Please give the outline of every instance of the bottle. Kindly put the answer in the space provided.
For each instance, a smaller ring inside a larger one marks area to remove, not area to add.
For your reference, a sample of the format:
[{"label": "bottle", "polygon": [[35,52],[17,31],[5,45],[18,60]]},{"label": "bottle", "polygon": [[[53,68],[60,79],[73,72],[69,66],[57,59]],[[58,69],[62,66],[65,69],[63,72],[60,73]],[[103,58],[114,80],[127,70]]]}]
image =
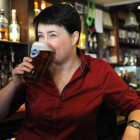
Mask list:
[{"label": "bottle", "polygon": [[1,56],[1,52],[0,55],[0,70],[1,68],[1,62],[2,64]]},{"label": "bottle", "polygon": [[45,9],[46,7],[46,1],[45,0],[41,0],[41,10]]},{"label": "bottle", "polygon": [[81,32],[78,45],[76,46],[79,48],[83,50],[87,49],[86,48],[86,36],[84,32],[84,21],[83,16],[80,16],[81,20],[81,26],[82,26],[81,30],[82,28]]},{"label": "bottle", "polygon": [[35,16],[37,16],[40,12],[42,10],[38,9],[38,2],[34,2],[34,8]]},{"label": "bottle", "polygon": [[8,39],[8,21],[4,16],[4,9],[1,9],[0,12],[0,40],[7,41]]},{"label": "bottle", "polygon": [[8,83],[12,78],[12,64],[10,60],[9,64],[8,77]]},{"label": "bottle", "polygon": [[97,51],[97,35],[94,23],[94,20],[92,24],[92,25],[88,27],[88,51],[89,53],[93,53]]},{"label": "bottle", "polygon": [[86,35],[82,32],[81,31],[79,42],[77,47],[83,50],[87,49],[86,48],[85,39],[86,41]]},{"label": "bottle", "polygon": [[8,64],[7,57],[8,56],[4,55],[4,62],[3,60],[4,64],[4,65],[6,73],[8,73]]},{"label": "bottle", "polygon": [[133,29],[133,31],[131,31],[131,43],[133,43],[134,45],[135,41],[136,33]]},{"label": "bottle", "polygon": [[9,39],[10,41],[19,42],[20,40],[20,28],[17,22],[17,20],[16,15],[17,17],[16,11],[14,8],[12,11],[12,19],[11,23],[9,27]]},{"label": "bottle", "polygon": [[1,67],[0,70],[0,91],[2,87],[2,79],[1,75],[2,71],[1,73]]},{"label": "bottle", "polygon": [[131,43],[131,32],[132,31],[128,30],[127,41],[125,42],[130,43]]},{"label": "bottle", "polygon": [[1,57],[1,52],[0,55],[0,90],[2,88],[2,84],[1,73],[1,66],[2,62]]},{"label": "bottle", "polygon": [[13,70],[15,67],[15,59],[14,54],[16,53],[12,52],[11,53],[11,66]]},{"label": "bottle", "polygon": [[22,55],[20,53],[18,56],[18,59],[15,66],[18,66],[21,62],[22,64]]},{"label": "bottle", "polygon": [[6,73],[4,62],[2,62],[1,71],[1,84],[2,82],[1,86],[4,87],[7,83],[8,79],[7,72]]},{"label": "bottle", "polygon": [[119,41],[123,41],[122,29],[120,27],[119,32]]}]

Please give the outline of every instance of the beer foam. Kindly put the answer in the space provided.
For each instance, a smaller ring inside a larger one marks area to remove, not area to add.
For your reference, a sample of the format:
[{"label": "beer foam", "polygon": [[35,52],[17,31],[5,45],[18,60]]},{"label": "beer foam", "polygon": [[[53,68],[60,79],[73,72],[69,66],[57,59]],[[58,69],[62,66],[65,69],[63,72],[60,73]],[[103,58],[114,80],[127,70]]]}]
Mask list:
[{"label": "beer foam", "polygon": [[53,50],[49,47],[48,46],[46,43],[36,41],[36,42],[33,43],[32,46],[31,50],[35,49],[33,48],[38,48],[40,52],[41,51],[51,51]]}]

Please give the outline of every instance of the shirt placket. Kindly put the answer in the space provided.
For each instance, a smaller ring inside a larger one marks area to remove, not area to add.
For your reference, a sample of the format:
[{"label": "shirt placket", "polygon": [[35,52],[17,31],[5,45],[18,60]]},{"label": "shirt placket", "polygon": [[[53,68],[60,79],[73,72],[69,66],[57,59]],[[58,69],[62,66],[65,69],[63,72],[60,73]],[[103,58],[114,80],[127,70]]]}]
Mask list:
[{"label": "shirt placket", "polygon": [[54,128],[53,132],[52,132],[56,140],[56,133],[57,121],[56,122],[58,110],[59,103],[59,99],[56,99],[54,102],[53,107],[53,111],[52,116],[53,114],[52,118],[53,116],[54,125],[53,130]]}]

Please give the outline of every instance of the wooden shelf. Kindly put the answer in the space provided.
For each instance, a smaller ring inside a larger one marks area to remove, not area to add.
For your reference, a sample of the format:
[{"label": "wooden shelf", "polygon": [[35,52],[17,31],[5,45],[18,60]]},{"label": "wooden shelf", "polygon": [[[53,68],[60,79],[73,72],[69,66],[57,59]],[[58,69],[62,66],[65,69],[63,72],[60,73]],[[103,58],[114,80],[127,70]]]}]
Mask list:
[{"label": "wooden shelf", "polygon": [[23,119],[25,116],[25,111],[26,113],[25,109],[25,105],[22,105],[18,110],[18,111],[13,114],[13,115],[8,118],[7,118],[0,122],[13,121],[11,120]]},{"label": "wooden shelf", "polygon": [[29,45],[27,43],[23,42],[18,42],[6,41],[0,41],[0,43],[12,45]]},{"label": "wooden shelf", "polygon": [[109,48],[113,48],[117,46],[113,45],[107,44],[108,49]]},{"label": "wooden shelf", "polygon": [[140,89],[135,90],[133,91],[136,92],[139,96],[140,94]]},{"label": "wooden shelf", "polygon": [[117,127],[119,125],[126,124],[126,120],[121,121],[117,122]]},{"label": "wooden shelf", "polygon": [[140,44],[126,43],[128,42],[123,41],[119,41],[119,43],[121,46],[122,47],[131,47],[140,48]]},{"label": "wooden shelf", "polygon": [[114,27],[104,26],[102,27],[105,29],[110,30],[114,30]]}]

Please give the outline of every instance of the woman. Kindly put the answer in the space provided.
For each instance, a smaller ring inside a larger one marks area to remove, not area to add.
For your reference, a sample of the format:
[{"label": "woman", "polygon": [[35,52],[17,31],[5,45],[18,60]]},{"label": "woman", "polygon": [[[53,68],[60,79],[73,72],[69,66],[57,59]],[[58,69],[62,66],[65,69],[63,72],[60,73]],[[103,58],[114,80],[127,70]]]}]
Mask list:
[{"label": "woman", "polygon": [[[26,115],[22,126],[17,136],[17,140],[33,140],[31,139],[40,140],[44,139],[49,140],[96,140],[95,121],[99,108],[104,100],[109,107],[118,109],[123,115],[128,116],[128,121],[133,120],[140,122],[140,99],[121,79],[111,67],[111,66],[102,60],[95,59],[87,55],[85,55],[75,46],[77,46],[81,30],[81,23],[79,15],[75,9],[75,8],[68,4],[61,4],[57,5],[54,5],[43,10],[34,20],[34,25],[37,29],[38,35],[38,41],[47,43],[54,51],[51,60],[39,84],[40,85],[33,85],[25,82],[22,77],[25,72],[30,72],[34,67],[31,65],[32,59],[28,57],[25,57],[22,63],[12,71],[13,80],[5,87],[0,91],[0,119],[10,116],[13,113],[19,108],[21,104],[25,102],[26,108]],[[139,129],[132,126],[130,122],[124,133],[123,140],[139,140]]]}]

